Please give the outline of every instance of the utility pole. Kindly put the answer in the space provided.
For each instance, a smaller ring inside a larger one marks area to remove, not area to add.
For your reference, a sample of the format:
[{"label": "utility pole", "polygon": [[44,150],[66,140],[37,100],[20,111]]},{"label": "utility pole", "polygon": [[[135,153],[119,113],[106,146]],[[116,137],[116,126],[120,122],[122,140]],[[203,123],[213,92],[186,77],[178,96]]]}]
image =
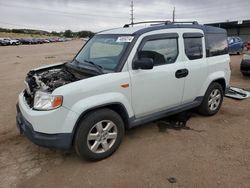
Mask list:
[{"label": "utility pole", "polygon": [[175,22],[175,7],[174,5],[173,12],[172,22]]},{"label": "utility pole", "polygon": [[132,0],[131,2],[131,6],[130,4],[131,10],[130,9],[131,13],[131,15],[130,13],[131,19],[130,17],[132,28],[134,24],[134,4]]}]

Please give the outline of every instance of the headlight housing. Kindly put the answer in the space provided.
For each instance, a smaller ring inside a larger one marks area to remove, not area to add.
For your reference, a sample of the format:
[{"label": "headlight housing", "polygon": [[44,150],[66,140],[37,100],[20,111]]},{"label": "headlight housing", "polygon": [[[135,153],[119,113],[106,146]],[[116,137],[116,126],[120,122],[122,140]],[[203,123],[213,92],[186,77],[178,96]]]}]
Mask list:
[{"label": "headlight housing", "polygon": [[48,93],[40,91],[38,91],[35,93],[34,102],[34,109],[39,110],[52,110],[58,108],[62,105],[63,99],[63,97],[61,96],[56,95],[52,95]]}]

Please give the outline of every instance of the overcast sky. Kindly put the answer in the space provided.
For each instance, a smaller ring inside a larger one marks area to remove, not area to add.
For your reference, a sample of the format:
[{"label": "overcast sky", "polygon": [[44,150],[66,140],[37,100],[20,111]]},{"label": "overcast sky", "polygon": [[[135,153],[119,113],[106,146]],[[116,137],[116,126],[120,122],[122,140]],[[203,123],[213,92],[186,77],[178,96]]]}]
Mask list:
[{"label": "overcast sky", "polygon": [[[22,28],[39,29],[51,31],[63,31],[67,29],[70,29],[74,31],[85,30],[98,31],[115,27],[119,27],[126,23],[130,23],[130,0],[68,0],[17,0],[13,1],[9,0],[0,0],[0,27],[9,28]],[[174,5],[176,9],[176,20],[196,20],[202,23],[208,23],[219,22],[228,20],[233,21],[237,20],[250,19],[250,0],[242,0],[238,1],[232,0],[149,0],[134,0],[135,17],[135,21],[152,20],[168,20],[172,18],[172,12]]]}]

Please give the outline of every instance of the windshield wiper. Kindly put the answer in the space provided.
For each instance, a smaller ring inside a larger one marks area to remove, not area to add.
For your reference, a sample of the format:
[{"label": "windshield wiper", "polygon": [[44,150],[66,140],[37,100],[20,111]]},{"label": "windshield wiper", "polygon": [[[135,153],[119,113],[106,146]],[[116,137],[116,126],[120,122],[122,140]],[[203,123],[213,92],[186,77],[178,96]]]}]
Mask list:
[{"label": "windshield wiper", "polygon": [[83,61],[85,62],[92,65],[98,70],[100,74],[101,74],[105,73],[103,71],[103,67],[100,65],[98,65],[91,61],[85,60]]},{"label": "windshield wiper", "polygon": [[[103,74],[104,72],[103,71],[103,67],[94,63],[94,62],[86,60],[83,61],[89,64],[94,66],[99,74]],[[82,63],[77,60],[75,58],[74,60],[77,64],[78,65]]]}]

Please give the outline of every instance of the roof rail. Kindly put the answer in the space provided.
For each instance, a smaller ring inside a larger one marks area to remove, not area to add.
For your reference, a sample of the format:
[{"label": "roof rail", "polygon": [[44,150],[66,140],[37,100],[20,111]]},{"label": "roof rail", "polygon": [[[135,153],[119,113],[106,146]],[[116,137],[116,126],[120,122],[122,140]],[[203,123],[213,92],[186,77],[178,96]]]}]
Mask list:
[{"label": "roof rail", "polygon": [[126,23],[123,27],[125,28],[131,26],[140,24],[153,23],[159,23],[166,24],[166,25],[172,22],[168,20],[166,21],[148,21],[138,22],[127,24]]},{"label": "roof rail", "polygon": [[198,22],[196,21],[184,21],[172,22],[168,20],[164,21],[148,21],[138,22],[127,24],[126,24],[122,27],[126,28],[130,26],[141,24],[151,23],[154,24],[166,24],[164,25],[173,24],[185,24],[190,23],[188,24],[198,25]]},{"label": "roof rail", "polygon": [[190,24],[196,25],[200,24],[196,21],[178,21],[176,22],[171,22],[174,24],[185,24],[189,23]]}]

